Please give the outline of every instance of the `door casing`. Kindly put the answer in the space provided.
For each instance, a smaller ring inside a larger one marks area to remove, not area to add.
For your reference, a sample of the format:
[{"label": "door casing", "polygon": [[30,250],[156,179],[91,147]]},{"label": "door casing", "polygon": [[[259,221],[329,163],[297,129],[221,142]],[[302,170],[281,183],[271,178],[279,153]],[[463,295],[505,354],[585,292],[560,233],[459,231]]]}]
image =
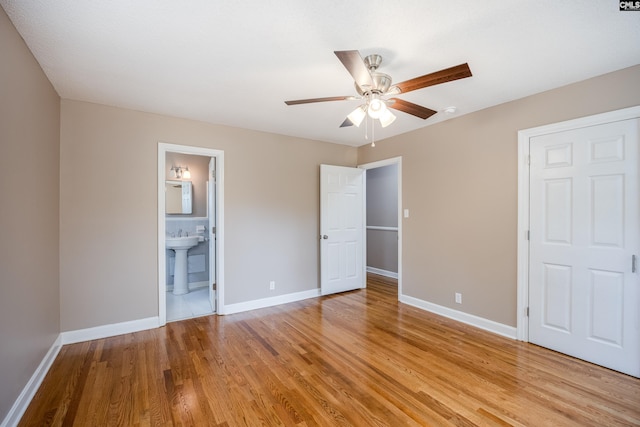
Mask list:
[{"label": "door casing", "polygon": [[158,142],[158,204],[157,208],[158,228],[158,318],[159,327],[166,324],[166,254],[165,196],[164,188],[166,169],[166,153],[171,152],[216,158],[216,205],[217,209],[216,246],[216,300],[217,306],[214,311],[218,314],[225,314],[224,299],[224,151],[200,147],[187,146]]}]

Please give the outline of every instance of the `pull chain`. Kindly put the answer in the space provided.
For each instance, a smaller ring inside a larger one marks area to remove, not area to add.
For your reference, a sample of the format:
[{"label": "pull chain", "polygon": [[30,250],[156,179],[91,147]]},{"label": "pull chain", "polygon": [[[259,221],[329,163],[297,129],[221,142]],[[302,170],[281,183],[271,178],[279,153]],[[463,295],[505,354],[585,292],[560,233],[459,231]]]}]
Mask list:
[{"label": "pull chain", "polygon": [[[369,116],[368,111],[367,112],[365,108],[366,115],[365,118],[365,139],[368,140],[369,138],[368,133],[369,129],[369,120],[371,120],[371,124],[372,130],[371,128],[372,141],[371,146],[375,148],[375,124],[374,119]],[[369,101],[368,97],[367,99],[367,106],[368,108]]]},{"label": "pull chain", "polygon": [[375,147],[375,124],[374,119],[370,119],[372,120],[372,140],[371,147]]},{"label": "pull chain", "polygon": [[368,121],[369,119],[366,115],[365,120],[365,138],[366,140],[370,139],[368,137]]}]

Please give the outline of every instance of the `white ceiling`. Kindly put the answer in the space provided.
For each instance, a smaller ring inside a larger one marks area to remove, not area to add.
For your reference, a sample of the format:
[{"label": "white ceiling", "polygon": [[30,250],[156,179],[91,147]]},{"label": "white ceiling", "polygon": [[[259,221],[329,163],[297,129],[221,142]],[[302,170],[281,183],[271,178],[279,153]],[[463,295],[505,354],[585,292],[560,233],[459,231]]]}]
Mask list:
[{"label": "white ceiling", "polygon": [[399,82],[468,61],[473,77],[403,94],[399,97],[438,111],[452,105],[459,109],[453,116],[440,112],[425,121],[398,111],[396,122],[385,129],[376,129],[376,140],[411,131],[440,121],[640,63],[640,12],[620,12],[618,0],[268,0],[0,0],[2,5],[61,97],[269,132],[357,146],[366,144],[364,127],[338,128],[347,114],[360,104],[357,100],[286,106],[284,100],[355,94],[352,78],[334,54],[334,50],[359,50],[363,56],[376,52],[384,57],[380,70]]}]

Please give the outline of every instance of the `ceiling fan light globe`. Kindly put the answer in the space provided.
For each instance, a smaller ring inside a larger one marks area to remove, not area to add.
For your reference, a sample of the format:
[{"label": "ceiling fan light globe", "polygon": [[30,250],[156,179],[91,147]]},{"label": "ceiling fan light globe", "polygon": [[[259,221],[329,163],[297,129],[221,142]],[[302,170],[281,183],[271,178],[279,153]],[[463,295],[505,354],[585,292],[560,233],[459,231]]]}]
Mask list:
[{"label": "ceiling fan light globe", "polygon": [[368,106],[368,114],[371,118],[376,119],[380,118],[384,112],[388,109],[385,104],[382,100],[376,98],[371,100]]},{"label": "ceiling fan light globe", "polygon": [[360,106],[357,108],[346,117],[357,127],[359,127],[366,115],[365,110],[363,106]]},{"label": "ceiling fan light globe", "polygon": [[391,124],[396,120],[396,116],[388,109],[385,109],[385,110],[379,119],[382,127],[385,128]]}]

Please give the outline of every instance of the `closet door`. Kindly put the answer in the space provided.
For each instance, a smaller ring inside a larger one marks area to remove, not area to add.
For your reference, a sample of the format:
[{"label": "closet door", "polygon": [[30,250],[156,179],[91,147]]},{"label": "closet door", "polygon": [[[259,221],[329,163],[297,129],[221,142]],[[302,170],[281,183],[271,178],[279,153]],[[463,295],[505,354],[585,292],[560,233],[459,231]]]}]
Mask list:
[{"label": "closet door", "polygon": [[640,213],[638,137],[639,121],[634,119],[560,132],[531,138],[530,195],[529,340],[533,343],[635,376],[640,376],[640,281],[635,260],[640,252],[639,235]]}]

